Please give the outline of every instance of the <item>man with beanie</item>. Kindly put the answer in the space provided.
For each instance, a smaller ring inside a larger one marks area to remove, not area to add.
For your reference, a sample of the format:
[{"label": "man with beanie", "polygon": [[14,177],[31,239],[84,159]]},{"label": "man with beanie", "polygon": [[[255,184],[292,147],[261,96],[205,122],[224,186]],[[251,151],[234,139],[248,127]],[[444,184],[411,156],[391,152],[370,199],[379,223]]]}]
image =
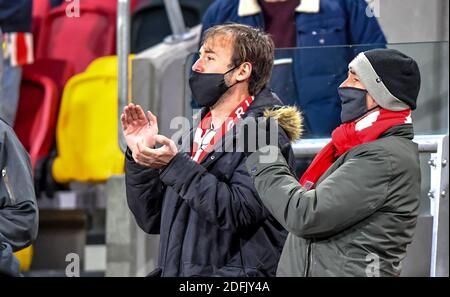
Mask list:
[{"label": "man with beanie", "polygon": [[282,155],[278,154],[277,161],[269,164],[261,162],[264,153],[262,148],[249,156],[246,165],[256,188],[265,206],[289,232],[277,270],[277,276],[400,276],[401,264],[406,255],[407,245],[412,241],[418,213],[420,190],[420,171],[418,146],[412,140],[414,135],[410,111],[415,109],[420,86],[420,74],[416,61],[398,51],[390,49],[377,49],[360,53],[349,65],[348,77],[338,88],[342,103],[341,119],[343,123],[333,131],[331,141],[317,155],[299,182],[292,175]]}]

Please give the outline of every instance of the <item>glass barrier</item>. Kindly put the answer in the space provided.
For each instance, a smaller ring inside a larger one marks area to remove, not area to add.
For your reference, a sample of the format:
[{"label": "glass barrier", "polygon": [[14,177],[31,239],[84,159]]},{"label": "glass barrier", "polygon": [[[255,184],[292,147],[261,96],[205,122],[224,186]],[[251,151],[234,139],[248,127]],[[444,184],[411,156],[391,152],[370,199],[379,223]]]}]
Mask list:
[{"label": "glass barrier", "polygon": [[[449,121],[448,94],[449,71],[448,64],[448,42],[425,42],[421,43],[405,43],[382,45],[329,46],[276,49],[274,65],[269,86],[280,98],[285,104],[298,106],[303,113],[306,132],[302,138],[325,138],[330,137],[331,131],[340,124],[340,100],[336,89],[347,76],[348,64],[357,53],[375,48],[387,47],[398,50],[415,59],[418,63],[421,74],[421,87],[417,102],[417,108],[413,113],[413,122],[416,135],[431,134],[448,134]],[[193,108],[197,107],[192,99],[188,84],[186,84],[185,94],[188,116],[192,113]],[[192,54],[187,57],[186,70],[186,81],[189,79],[190,69],[196,54]]]},{"label": "glass barrier", "polygon": [[[420,43],[404,43],[381,45],[330,46],[276,49],[274,65],[269,86],[280,98],[284,104],[297,105],[304,115],[304,123],[307,130],[301,139],[329,138],[332,130],[340,124],[340,101],[337,91],[338,86],[347,78],[348,64],[358,53],[375,48],[381,48],[385,47],[398,50],[411,57],[417,61],[421,75],[421,86],[417,101],[417,107],[412,116],[415,135],[431,135],[448,134],[449,128],[449,69],[448,42],[424,42]],[[420,215],[430,215],[430,201],[428,197],[431,176],[428,162],[431,153],[421,153],[420,157],[422,177]],[[191,95],[188,84],[186,84],[185,91],[187,117],[190,118],[196,107]],[[300,176],[310,163],[311,158],[298,158],[297,163],[297,172]],[[186,70],[186,82],[189,76],[196,54],[192,54],[187,57]]]}]

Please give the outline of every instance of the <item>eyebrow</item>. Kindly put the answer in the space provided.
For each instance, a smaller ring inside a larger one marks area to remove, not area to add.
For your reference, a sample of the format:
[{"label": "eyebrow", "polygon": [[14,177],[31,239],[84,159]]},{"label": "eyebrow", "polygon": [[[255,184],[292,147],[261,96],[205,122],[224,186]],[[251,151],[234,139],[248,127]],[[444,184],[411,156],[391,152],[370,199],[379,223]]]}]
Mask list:
[{"label": "eyebrow", "polygon": [[353,69],[349,68],[349,72],[353,75],[354,75],[357,80],[361,80],[360,79],[359,77]]},{"label": "eyebrow", "polygon": [[217,54],[211,49],[207,48],[206,50],[205,48],[205,53],[210,54]]}]

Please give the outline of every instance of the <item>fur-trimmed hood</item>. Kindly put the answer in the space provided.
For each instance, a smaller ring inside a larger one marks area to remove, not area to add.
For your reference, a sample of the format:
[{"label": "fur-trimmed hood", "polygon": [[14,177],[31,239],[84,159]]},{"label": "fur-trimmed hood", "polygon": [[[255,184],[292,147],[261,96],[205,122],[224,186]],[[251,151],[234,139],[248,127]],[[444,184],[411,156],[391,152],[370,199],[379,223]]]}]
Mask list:
[{"label": "fur-trimmed hood", "polygon": [[[290,142],[294,142],[300,138],[304,130],[303,125],[303,117],[300,110],[297,107],[293,106],[284,105],[277,95],[265,87],[257,96],[256,94],[254,101],[252,102],[243,118],[251,116],[258,118],[262,117],[271,118],[276,120],[285,133],[288,141]],[[200,120],[202,118],[206,115],[209,110],[208,108],[204,108],[196,115],[194,115],[194,120],[193,127],[197,127]],[[192,142],[189,147],[192,147]],[[193,133],[192,131],[188,133]]]},{"label": "fur-trimmed hood", "polygon": [[300,111],[294,106],[281,106],[281,107],[270,109],[265,110],[263,114],[268,118],[272,118],[276,120],[280,126],[286,133],[291,142],[298,140],[301,136],[303,131],[303,123],[302,125],[303,120]]},{"label": "fur-trimmed hood", "polygon": [[285,132],[290,141],[293,142],[297,140],[301,137],[303,130],[303,118],[300,111],[294,106],[288,106],[284,105],[275,93],[266,88],[263,90],[256,96],[254,101],[249,108],[248,114],[253,114],[258,117],[272,118],[278,121],[278,123]]}]

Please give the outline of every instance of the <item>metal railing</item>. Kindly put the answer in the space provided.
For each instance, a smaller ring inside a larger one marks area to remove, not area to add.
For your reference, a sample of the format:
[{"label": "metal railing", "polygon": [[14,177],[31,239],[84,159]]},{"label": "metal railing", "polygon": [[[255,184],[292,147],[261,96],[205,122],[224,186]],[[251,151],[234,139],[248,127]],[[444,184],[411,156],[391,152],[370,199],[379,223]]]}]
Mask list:
[{"label": "metal railing", "polygon": [[[326,144],[330,142],[331,138],[320,138],[316,139],[303,139],[298,141],[294,143],[292,147],[296,158],[307,157],[313,156],[319,152]],[[420,153],[436,153],[438,149],[440,142],[444,140],[442,139],[449,136],[446,135],[419,135],[412,140],[418,144]]]},{"label": "metal railing", "polygon": [[[120,117],[124,108],[128,103],[129,86],[128,83],[129,71],[128,67],[129,63],[128,58],[130,51],[130,0],[117,0],[117,32],[116,32],[118,64],[118,140],[120,149],[125,153],[126,147],[126,143],[122,131]],[[186,27],[178,0],[164,0],[165,9],[168,16],[170,26],[173,33],[164,40],[165,43],[174,44],[192,39],[196,36],[195,32],[190,30]]]},{"label": "metal railing", "polygon": [[130,51],[130,0],[117,0],[117,29],[116,36],[117,44],[116,42],[118,61],[118,136],[119,146],[122,151],[125,152],[127,146],[122,130],[120,117],[122,112],[128,101],[128,94],[129,90],[128,81],[129,72],[128,65],[128,58]]},{"label": "metal railing", "polygon": [[170,26],[172,31],[172,35],[168,36],[164,41],[166,43],[176,43],[191,39],[195,37],[195,33],[188,30],[185,24],[182,14],[180,5],[178,0],[164,0],[165,8],[167,13]]},{"label": "metal railing", "polygon": [[[413,141],[417,143],[420,153],[431,153],[428,163],[431,171],[430,189],[428,193],[428,198],[430,198],[430,213],[433,218],[431,258],[430,265],[430,276],[449,276],[449,211],[448,178],[449,172],[447,167],[449,155],[448,146],[448,135],[422,135],[414,137]],[[296,158],[311,157],[318,153],[331,139],[305,139],[297,142],[293,145],[294,154]]]}]

